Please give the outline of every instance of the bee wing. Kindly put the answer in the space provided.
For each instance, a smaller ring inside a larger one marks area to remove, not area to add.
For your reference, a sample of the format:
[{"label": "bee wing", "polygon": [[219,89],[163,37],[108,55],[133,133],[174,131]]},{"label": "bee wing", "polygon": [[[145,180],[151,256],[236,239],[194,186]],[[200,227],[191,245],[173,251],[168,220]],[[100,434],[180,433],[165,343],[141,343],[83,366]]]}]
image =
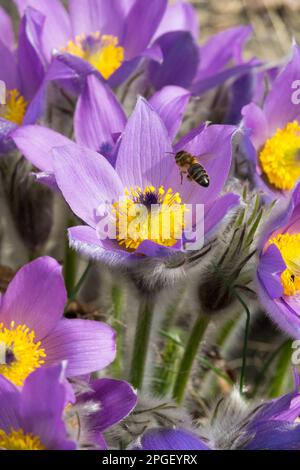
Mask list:
[{"label": "bee wing", "polygon": [[297,261],[288,259],[287,258],[286,263],[288,267],[292,272],[295,276],[300,277],[300,261],[296,260]]}]

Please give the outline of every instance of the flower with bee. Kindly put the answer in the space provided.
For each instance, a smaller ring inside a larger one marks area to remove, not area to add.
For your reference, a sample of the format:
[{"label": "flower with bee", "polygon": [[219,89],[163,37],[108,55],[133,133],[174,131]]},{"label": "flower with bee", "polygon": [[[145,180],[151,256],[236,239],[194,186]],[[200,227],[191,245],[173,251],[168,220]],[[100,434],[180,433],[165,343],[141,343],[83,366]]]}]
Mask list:
[{"label": "flower with bee", "polygon": [[[185,209],[185,204],[204,204],[205,240],[227,212],[239,202],[239,198],[231,193],[218,197],[228,175],[231,163],[231,141],[235,128],[230,126],[211,126],[192,132],[177,143],[174,148],[175,153],[184,146],[191,153],[201,152],[205,157],[205,165],[211,180],[210,188],[203,188],[186,180],[181,184],[180,171],[173,158],[168,155],[173,150],[167,130],[160,117],[144,99],[140,99],[121,136],[116,157],[115,170],[100,154],[72,145],[53,149],[54,159],[55,177],[60,190],[74,212],[89,225],[69,228],[69,237],[71,246],[91,257],[115,264],[125,265],[147,259],[164,263],[184,253],[183,241],[174,239],[175,228],[183,232],[182,213]],[[117,222],[125,211],[129,216],[134,202],[148,210],[155,204],[159,209],[157,215],[158,219],[151,215],[140,229],[140,235],[135,241],[131,235],[123,236]],[[96,211],[99,205],[110,203],[116,216],[117,232],[117,239],[100,239],[97,230],[97,216]],[[173,205],[182,210],[175,217],[171,237],[164,240],[155,234],[149,234],[148,226],[165,225],[164,209],[172,209]],[[160,273],[166,275],[167,267]],[[119,202],[120,197],[124,198]]]}]

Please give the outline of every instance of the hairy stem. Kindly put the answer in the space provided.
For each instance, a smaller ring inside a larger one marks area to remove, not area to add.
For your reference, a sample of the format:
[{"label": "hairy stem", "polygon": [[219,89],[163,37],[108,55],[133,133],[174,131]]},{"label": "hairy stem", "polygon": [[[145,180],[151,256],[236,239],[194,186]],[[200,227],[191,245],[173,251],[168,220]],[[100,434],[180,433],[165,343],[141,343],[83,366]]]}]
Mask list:
[{"label": "hairy stem", "polygon": [[234,294],[244,308],[246,315],[245,331],[244,336],[243,350],[242,365],[240,377],[240,393],[243,394],[244,390],[244,383],[246,370],[247,354],[248,345],[248,341],[250,326],[250,319],[251,317],[250,312],[247,306],[247,305],[239,294],[235,291],[234,290]]},{"label": "hairy stem", "polygon": [[130,381],[133,386],[138,389],[141,389],[143,384],[147,355],[150,337],[153,316],[154,308],[154,300],[149,296],[145,296],[141,301],[139,310],[135,335],[133,351],[130,374]]},{"label": "hairy stem", "polygon": [[122,358],[123,328],[122,321],[123,299],[123,291],[121,287],[113,284],[111,294],[113,309],[113,318],[112,325],[116,332],[116,349],[117,347],[116,357],[111,367],[112,373],[115,378],[122,378]]},{"label": "hairy stem", "polygon": [[175,383],[173,393],[173,397],[179,404],[183,401],[187,385],[195,358],[196,358],[200,343],[204,335],[206,330],[209,323],[209,318],[206,316],[199,315],[196,321],[192,330],[189,338],[180,364]]}]

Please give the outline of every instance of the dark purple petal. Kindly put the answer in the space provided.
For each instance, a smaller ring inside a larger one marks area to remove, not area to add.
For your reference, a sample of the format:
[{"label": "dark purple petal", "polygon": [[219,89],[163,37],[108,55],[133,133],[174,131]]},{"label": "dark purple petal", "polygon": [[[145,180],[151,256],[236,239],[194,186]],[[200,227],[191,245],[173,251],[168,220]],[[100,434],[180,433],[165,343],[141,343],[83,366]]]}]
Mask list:
[{"label": "dark purple petal", "polygon": [[140,63],[142,59],[151,59],[156,62],[162,63],[163,59],[163,54],[161,49],[158,44],[155,43],[143,51],[137,56],[129,60],[125,60],[122,64],[120,68],[115,71],[108,80],[109,85],[113,88],[117,87],[126,81],[133,73]]},{"label": "dark purple petal", "polygon": [[41,339],[53,329],[62,316],[67,298],[63,278],[61,273],[62,269],[56,260],[46,256],[37,259],[26,265],[21,268],[10,283],[6,292],[3,297],[0,313],[1,322],[9,326],[12,321],[17,325],[25,325],[31,330],[35,331],[37,341]]},{"label": "dark purple petal", "polygon": [[25,13],[20,23],[18,50],[18,64],[21,83],[21,91],[23,96],[29,101],[33,98],[41,84],[45,74],[43,58],[40,53],[41,47],[41,35],[44,23],[45,17],[37,11],[31,8],[27,8]]},{"label": "dark purple petal", "polygon": [[153,429],[148,431],[142,436],[140,440],[134,448],[137,450],[210,450],[210,448],[196,435],[188,431],[179,429]]},{"label": "dark purple petal", "polygon": [[186,31],[175,31],[173,32],[166,33],[158,38],[155,43],[159,45],[163,53],[164,60],[163,60],[162,64],[152,61],[149,64],[149,77],[151,82],[157,90],[167,85],[176,85],[185,88],[189,88],[195,76],[199,60],[199,51],[192,35]]},{"label": "dark purple petal", "polygon": [[116,352],[115,333],[113,329],[104,323],[96,321],[74,319],[70,320],[64,319],[58,323],[56,327],[43,341],[43,345],[46,353],[45,364],[50,365],[66,360],[67,364],[66,375],[69,377],[87,374],[103,369],[107,366],[114,360]]},{"label": "dark purple petal", "polygon": [[256,75],[252,70],[247,73],[237,78],[229,88],[229,102],[223,122],[226,124],[236,124],[240,123],[242,116],[242,111],[243,107],[249,103],[252,99],[255,94],[256,89],[257,85]]},{"label": "dark purple petal", "polygon": [[141,254],[150,258],[157,258],[161,259],[163,258],[167,258],[176,253],[182,249],[182,240],[178,240],[174,246],[168,247],[161,245],[150,240],[145,240],[140,243],[138,247],[131,256],[131,260],[139,260]]},{"label": "dark purple petal", "polygon": [[294,424],[294,423],[274,421],[266,421],[264,422],[259,422],[251,431],[248,435],[254,434],[252,438],[243,448],[246,450],[300,450],[300,425]]},{"label": "dark purple petal", "polygon": [[185,89],[180,87],[172,86],[168,86],[163,88],[159,91],[155,93],[149,101],[151,105],[159,115],[164,123],[168,131],[171,140],[174,139],[180,126],[184,113],[190,97],[190,93]]},{"label": "dark purple petal", "polygon": [[150,2],[146,2],[143,0],[136,0],[133,5],[126,19],[125,32],[124,38],[122,44],[125,50],[125,58],[130,59],[138,55],[147,48],[163,16],[167,6],[167,0],[153,0]]},{"label": "dark purple petal", "polygon": [[130,384],[124,381],[104,378],[91,382],[89,385],[92,391],[79,397],[79,402],[90,401],[98,402],[100,406],[100,411],[92,415],[90,425],[94,432],[101,433],[111,426],[119,422],[128,415],[135,407],[137,400],[137,395]]},{"label": "dark purple petal", "polygon": [[173,161],[171,157],[168,153],[172,152],[171,143],[166,129],[161,119],[149,104],[142,98],[140,98],[133,113],[129,119],[124,131],[120,144],[119,150],[116,163],[116,169],[121,178],[124,185],[129,188],[136,186],[144,187],[147,185],[152,185],[158,188],[162,185],[172,169]]},{"label": "dark purple petal", "polygon": [[76,447],[75,443],[68,440],[62,416],[65,407],[67,390],[64,380],[63,365],[58,365],[49,368],[45,367],[37,370],[28,376],[26,380],[22,391],[20,412],[23,423],[22,428],[27,433],[31,433],[38,437],[47,450],[70,450]]},{"label": "dark purple petal", "polygon": [[110,88],[115,88],[119,86],[126,81],[135,70],[138,66],[141,60],[141,56],[137,56],[139,57],[134,57],[133,59],[124,61],[120,67],[114,72],[108,80],[108,84],[112,87]]},{"label": "dark purple petal", "polygon": [[38,173],[31,173],[32,175],[36,180],[38,182],[46,186],[50,189],[54,191],[59,193],[60,191],[58,186],[57,185],[54,173],[40,172],[36,172]]},{"label": "dark purple petal", "polygon": [[100,81],[93,75],[89,75],[86,80],[83,90],[78,100],[74,117],[74,124],[75,136],[77,143],[88,147],[103,154],[102,150],[105,145],[111,146],[111,154],[114,147],[113,134],[122,132],[125,126],[126,121],[126,117],[121,105],[109,87]]},{"label": "dark purple petal", "polygon": [[299,396],[298,387],[296,387],[294,391],[290,393],[286,394],[267,403],[256,413],[254,417],[249,424],[248,428],[249,430],[254,429],[258,423],[263,422],[269,420],[288,421],[292,424],[298,418],[300,410]]}]

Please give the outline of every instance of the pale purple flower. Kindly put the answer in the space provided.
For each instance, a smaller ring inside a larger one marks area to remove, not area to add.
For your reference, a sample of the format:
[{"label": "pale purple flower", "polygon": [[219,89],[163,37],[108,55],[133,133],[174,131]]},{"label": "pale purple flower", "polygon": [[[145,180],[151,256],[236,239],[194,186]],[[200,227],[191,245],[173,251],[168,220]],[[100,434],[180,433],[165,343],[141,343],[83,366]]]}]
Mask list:
[{"label": "pale purple flower", "polygon": [[257,290],[260,302],[273,321],[284,331],[294,338],[300,338],[300,298],[299,257],[300,235],[300,185],[298,184],[294,190],[289,201],[282,201],[281,205],[278,210],[278,214],[267,223],[260,244],[260,250],[257,271]]},{"label": "pale purple flower", "polygon": [[77,319],[70,320],[63,318],[63,314],[67,299],[66,292],[60,266],[55,260],[49,257],[41,257],[21,268],[10,283],[6,292],[1,296],[0,313],[0,333],[1,355],[0,373],[20,387],[28,375],[36,369],[66,360],[67,364],[66,373],[67,377],[72,377],[90,373],[102,369],[111,363],[115,356],[115,332],[106,324],[94,321]]},{"label": "pale purple flower", "polygon": [[272,86],[261,107],[253,101],[242,109],[243,119],[243,126],[249,130],[251,145],[248,149],[248,156],[253,165],[257,183],[270,198],[286,196],[295,186],[300,176],[300,166],[298,156],[300,145],[300,109],[297,99],[297,81],[300,75],[300,51],[298,46],[294,44],[292,58],[272,82]]},{"label": "pale purple flower", "polygon": [[12,383],[4,377],[0,375],[0,448],[3,450],[74,450],[77,444],[69,439],[63,419],[63,413],[68,400],[67,388],[64,379],[63,366],[60,364],[55,366],[38,369],[28,376],[25,381],[24,386],[21,391]]}]

